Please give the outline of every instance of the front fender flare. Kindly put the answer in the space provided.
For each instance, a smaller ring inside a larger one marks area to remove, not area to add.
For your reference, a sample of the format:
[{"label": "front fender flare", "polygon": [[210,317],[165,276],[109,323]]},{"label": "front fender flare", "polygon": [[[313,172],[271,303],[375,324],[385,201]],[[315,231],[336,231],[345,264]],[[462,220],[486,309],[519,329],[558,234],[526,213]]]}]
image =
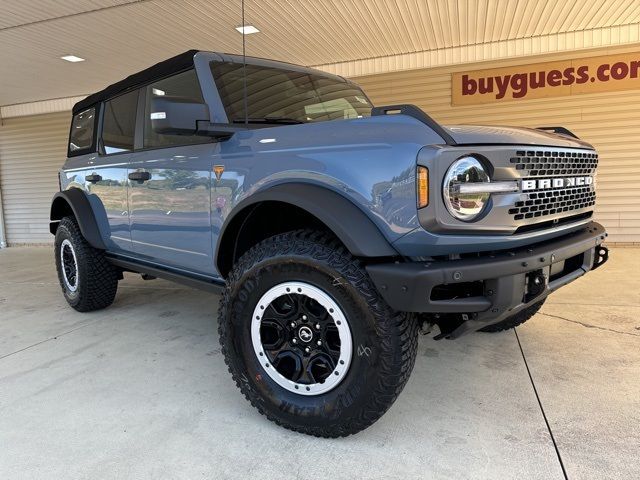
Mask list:
[{"label": "front fender flare", "polygon": [[325,187],[303,183],[290,183],[277,185],[251,195],[239,203],[225,221],[219,234],[216,249],[216,265],[220,269],[221,247],[225,240],[225,235],[233,234],[228,231],[230,225],[234,225],[234,218],[247,209],[267,201],[276,201],[291,204],[304,210],[315,217],[330,229],[354,256],[365,257],[391,257],[399,255],[384,235],[369,217],[349,199]]},{"label": "front fender flare", "polygon": [[[50,215],[50,232],[55,235],[60,220],[67,215],[70,209],[76,220],[83,236],[92,247],[100,249],[106,250],[106,246],[100,231],[99,225],[96,216],[97,205],[93,207],[86,193],[78,188],[70,188],[70,189],[56,193],[52,199]],[[106,221],[106,212],[101,202],[97,202],[101,208],[101,213]]]}]

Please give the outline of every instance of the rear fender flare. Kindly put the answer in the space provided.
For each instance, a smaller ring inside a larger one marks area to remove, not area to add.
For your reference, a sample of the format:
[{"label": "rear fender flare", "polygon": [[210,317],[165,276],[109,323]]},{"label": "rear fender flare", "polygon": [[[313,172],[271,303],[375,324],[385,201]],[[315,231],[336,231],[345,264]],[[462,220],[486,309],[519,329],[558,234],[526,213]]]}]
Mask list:
[{"label": "rear fender flare", "polygon": [[[55,235],[60,221],[71,210],[78,224],[82,234],[89,244],[95,248],[106,250],[106,246],[104,238],[109,238],[108,231],[101,231],[109,228],[106,211],[101,201],[94,195],[88,195],[82,190],[78,188],[70,188],[70,189],[56,193],[52,200],[50,214],[50,232]],[[89,197],[95,197],[92,202]]]}]

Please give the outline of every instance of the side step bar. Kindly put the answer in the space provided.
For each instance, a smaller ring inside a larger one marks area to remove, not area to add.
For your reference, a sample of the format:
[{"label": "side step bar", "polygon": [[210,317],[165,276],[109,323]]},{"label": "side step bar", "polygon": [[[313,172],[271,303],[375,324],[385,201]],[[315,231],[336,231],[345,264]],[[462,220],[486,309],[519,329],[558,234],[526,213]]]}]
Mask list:
[{"label": "side step bar", "polygon": [[110,263],[124,270],[149,276],[160,278],[178,283],[194,288],[214,293],[220,293],[224,288],[224,283],[210,277],[191,274],[176,271],[131,260],[121,257],[111,256],[107,256]]}]

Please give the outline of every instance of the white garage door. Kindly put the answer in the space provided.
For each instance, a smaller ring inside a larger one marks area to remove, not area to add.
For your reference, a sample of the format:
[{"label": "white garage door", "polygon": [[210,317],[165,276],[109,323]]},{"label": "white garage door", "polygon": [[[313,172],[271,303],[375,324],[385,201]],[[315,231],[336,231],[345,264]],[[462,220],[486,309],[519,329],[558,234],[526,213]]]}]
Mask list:
[{"label": "white garage door", "polygon": [[51,199],[58,189],[57,171],[62,165],[66,156],[66,146],[71,116],[70,112],[4,119],[0,128],[0,185],[7,243],[11,245],[52,243],[53,238],[49,231],[49,211]]}]

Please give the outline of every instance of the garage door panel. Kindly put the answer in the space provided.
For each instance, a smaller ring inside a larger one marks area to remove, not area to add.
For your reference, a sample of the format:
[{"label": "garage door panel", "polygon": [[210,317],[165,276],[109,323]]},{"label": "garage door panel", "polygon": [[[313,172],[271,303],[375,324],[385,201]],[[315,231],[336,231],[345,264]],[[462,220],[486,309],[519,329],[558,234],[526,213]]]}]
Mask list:
[{"label": "garage door panel", "polygon": [[51,199],[58,189],[57,174],[66,157],[66,147],[70,118],[70,112],[59,113],[27,117],[5,119],[0,127],[0,186],[2,197],[6,238],[9,245],[50,243],[54,240],[48,229],[49,212]]}]

